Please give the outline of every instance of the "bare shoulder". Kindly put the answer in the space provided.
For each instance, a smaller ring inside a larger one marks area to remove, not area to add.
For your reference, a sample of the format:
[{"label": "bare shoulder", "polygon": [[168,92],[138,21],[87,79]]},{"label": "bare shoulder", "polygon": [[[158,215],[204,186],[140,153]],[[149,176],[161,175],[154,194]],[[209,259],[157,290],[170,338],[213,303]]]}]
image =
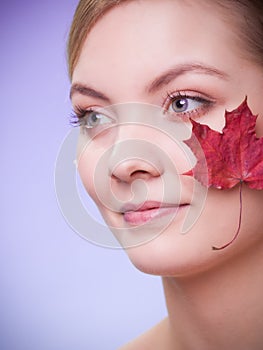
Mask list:
[{"label": "bare shoulder", "polygon": [[119,348],[118,350],[163,350],[168,341],[168,319],[166,318],[149,330],[144,333],[140,336],[134,340],[131,341],[125,345]]}]

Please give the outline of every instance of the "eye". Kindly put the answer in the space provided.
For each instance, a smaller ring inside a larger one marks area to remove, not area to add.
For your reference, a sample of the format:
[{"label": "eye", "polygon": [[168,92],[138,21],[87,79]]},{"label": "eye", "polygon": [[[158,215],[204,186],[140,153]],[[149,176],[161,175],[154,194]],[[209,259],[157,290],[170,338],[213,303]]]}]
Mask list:
[{"label": "eye", "polygon": [[88,111],[87,110],[85,117],[84,116],[85,121],[81,124],[87,128],[94,128],[94,127],[109,123],[113,122],[112,121],[110,118],[103,114],[92,110]]},{"label": "eye", "polygon": [[207,99],[197,95],[186,95],[188,94],[183,95],[180,93],[175,94],[177,95],[169,94],[168,93],[168,97],[165,102],[164,106],[165,112],[171,114],[171,115],[175,114],[178,116],[183,116],[194,117],[206,112],[213,102]]},{"label": "eye", "polygon": [[75,120],[74,124],[78,126],[80,126],[84,127],[88,129],[93,129],[93,128],[101,126],[105,124],[109,124],[113,123],[113,120],[105,113],[101,111],[97,111],[93,109],[88,109],[86,110],[79,107],[76,107],[76,113],[73,117]]},{"label": "eye", "polygon": [[170,108],[171,108],[173,112],[179,113],[188,111],[188,112],[193,110],[197,108],[202,105],[202,102],[195,100],[197,99],[186,97],[176,97],[171,103]]}]

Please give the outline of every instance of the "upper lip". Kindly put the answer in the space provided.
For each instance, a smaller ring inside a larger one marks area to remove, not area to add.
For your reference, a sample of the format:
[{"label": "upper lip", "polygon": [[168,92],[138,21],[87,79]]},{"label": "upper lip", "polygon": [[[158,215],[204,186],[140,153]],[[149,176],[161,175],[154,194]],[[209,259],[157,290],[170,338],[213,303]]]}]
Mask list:
[{"label": "upper lip", "polygon": [[137,212],[144,211],[152,209],[165,208],[170,208],[174,207],[176,208],[180,206],[187,204],[185,203],[180,204],[182,203],[177,204],[167,203],[155,201],[147,201],[140,204],[136,204],[128,203],[122,207],[121,211],[122,213],[131,212]]}]

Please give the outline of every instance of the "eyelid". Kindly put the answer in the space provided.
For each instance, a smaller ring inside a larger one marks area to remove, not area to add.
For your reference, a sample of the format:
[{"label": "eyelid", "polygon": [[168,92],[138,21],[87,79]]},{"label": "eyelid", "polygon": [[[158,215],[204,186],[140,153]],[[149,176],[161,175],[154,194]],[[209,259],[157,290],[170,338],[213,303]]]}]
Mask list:
[{"label": "eyelid", "polygon": [[92,112],[95,113],[103,115],[108,118],[114,121],[114,118],[108,109],[97,106],[90,106],[86,108],[84,108],[78,105],[75,105],[73,109],[73,114],[71,115],[71,119],[70,123],[74,126],[81,126],[83,121],[87,114],[92,113]]},{"label": "eyelid", "polygon": [[186,98],[199,99],[205,101],[206,101],[209,103],[213,103],[214,101],[215,100],[211,97],[205,94],[202,94],[196,91],[189,91],[185,90],[187,91],[169,91],[167,92],[165,98],[164,96],[164,101],[162,106],[165,110],[169,106],[174,99],[179,98]]},{"label": "eyelid", "polygon": [[103,115],[111,117],[109,109],[105,108],[106,107],[101,107],[96,105],[87,107],[88,108],[84,108],[78,105],[77,104],[74,108],[74,113],[75,111],[76,115],[80,116],[80,117],[89,112],[94,112],[99,114],[103,114]]},{"label": "eyelid", "polygon": [[[205,94],[202,94],[196,91],[189,91],[185,90],[187,91],[179,91],[167,92],[163,102],[162,107],[164,110],[164,114],[167,114],[176,116],[176,118],[181,119],[186,116],[186,120],[189,120],[190,116],[192,118],[199,117],[201,113],[205,114],[215,103],[215,100]],[[174,101],[175,99],[186,98],[190,99],[195,100],[198,102],[203,103],[203,105],[197,108],[190,111],[182,112],[172,112],[170,113],[168,109]]]}]

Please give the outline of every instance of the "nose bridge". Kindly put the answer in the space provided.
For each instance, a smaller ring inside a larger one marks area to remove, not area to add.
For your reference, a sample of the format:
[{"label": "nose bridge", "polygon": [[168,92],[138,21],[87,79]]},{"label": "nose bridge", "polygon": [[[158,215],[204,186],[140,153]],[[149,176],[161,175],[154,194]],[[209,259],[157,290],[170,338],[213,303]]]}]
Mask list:
[{"label": "nose bridge", "polygon": [[147,131],[144,125],[140,124],[137,122],[124,121],[124,123],[119,124],[117,128],[115,139],[116,141],[135,140],[146,140],[147,138]]}]

